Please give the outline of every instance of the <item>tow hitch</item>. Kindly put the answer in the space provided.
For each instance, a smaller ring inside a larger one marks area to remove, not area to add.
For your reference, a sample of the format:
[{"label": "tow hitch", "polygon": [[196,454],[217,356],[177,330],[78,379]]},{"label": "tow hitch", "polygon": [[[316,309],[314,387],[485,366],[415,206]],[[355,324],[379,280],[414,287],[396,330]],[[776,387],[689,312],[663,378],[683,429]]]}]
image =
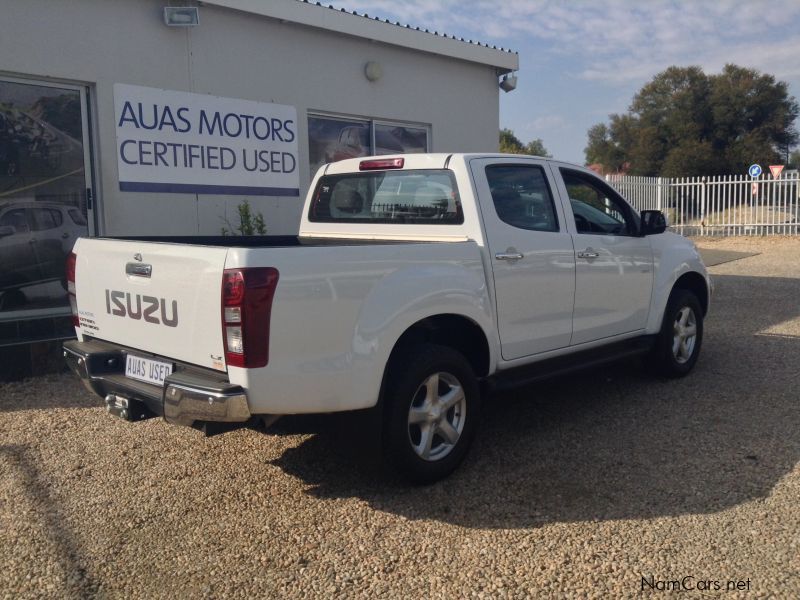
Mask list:
[{"label": "tow hitch", "polygon": [[145,404],[139,401],[112,394],[105,395],[106,408],[109,413],[130,422],[140,421],[146,419],[154,417],[153,413],[149,410]]}]

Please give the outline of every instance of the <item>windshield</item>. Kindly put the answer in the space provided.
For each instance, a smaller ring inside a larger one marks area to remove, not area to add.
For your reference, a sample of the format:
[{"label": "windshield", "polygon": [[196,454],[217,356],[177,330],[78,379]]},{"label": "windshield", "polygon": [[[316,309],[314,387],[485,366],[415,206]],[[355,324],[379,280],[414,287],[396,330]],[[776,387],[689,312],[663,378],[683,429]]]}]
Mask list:
[{"label": "windshield", "polygon": [[319,180],[309,212],[309,220],[313,222],[359,222],[433,224],[463,224],[463,215],[455,181],[452,171],[443,169],[430,170],[380,171],[324,176]]}]

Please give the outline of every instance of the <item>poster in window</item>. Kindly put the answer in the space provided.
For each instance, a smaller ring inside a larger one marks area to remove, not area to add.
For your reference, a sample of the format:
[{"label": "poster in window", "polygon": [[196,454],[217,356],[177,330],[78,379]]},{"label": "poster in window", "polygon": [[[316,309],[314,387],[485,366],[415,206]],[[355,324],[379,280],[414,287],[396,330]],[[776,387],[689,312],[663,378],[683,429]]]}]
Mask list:
[{"label": "poster in window", "polygon": [[319,117],[309,117],[308,121],[309,135],[309,152],[310,174],[312,178],[320,166],[326,163],[352,158],[371,155],[369,121],[348,120]]},{"label": "poster in window", "polygon": [[386,124],[375,124],[375,154],[381,155],[386,154],[413,153],[422,153],[427,152],[427,129],[423,128]]},{"label": "poster in window", "polygon": [[54,309],[59,313],[69,306],[64,286],[64,269],[66,257],[78,237],[87,234],[82,112],[80,92],[75,90],[0,80],[0,320],[12,318],[19,310]]}]

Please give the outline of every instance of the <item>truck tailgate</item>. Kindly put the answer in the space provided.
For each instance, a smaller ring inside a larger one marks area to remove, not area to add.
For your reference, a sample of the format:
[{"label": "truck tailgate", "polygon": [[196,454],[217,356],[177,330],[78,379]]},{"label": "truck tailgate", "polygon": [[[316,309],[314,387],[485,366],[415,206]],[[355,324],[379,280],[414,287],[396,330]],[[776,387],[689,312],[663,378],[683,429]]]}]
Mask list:
[{"label": "truck tailgate", "polygon": [[216,370],[225,370],[221,320],[221,285],[227,252],[226,248],[194,245],[82,238],[75,245],[77,301],[82,334]]}]

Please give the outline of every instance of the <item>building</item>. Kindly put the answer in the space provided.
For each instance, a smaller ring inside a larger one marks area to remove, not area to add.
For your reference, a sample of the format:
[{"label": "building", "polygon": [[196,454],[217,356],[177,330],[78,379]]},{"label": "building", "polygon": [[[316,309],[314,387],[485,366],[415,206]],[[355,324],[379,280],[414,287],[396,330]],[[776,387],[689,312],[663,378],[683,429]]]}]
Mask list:
[{"label": "building", "polygon": [[4,25],[0,43],[0,348],[72,335],[62,277],[65,255],[78,235],[217,235],[237,224],[238,206],[245,201],[264,217],[269,235],[296,234],[303,198],[317,165],[333,160],[373,153],[497,150],[500,78],[518,68],[517,53],[299,0],[209,0],[168,8],[165,1],[137,0],[94,1],[0,0]]}]

